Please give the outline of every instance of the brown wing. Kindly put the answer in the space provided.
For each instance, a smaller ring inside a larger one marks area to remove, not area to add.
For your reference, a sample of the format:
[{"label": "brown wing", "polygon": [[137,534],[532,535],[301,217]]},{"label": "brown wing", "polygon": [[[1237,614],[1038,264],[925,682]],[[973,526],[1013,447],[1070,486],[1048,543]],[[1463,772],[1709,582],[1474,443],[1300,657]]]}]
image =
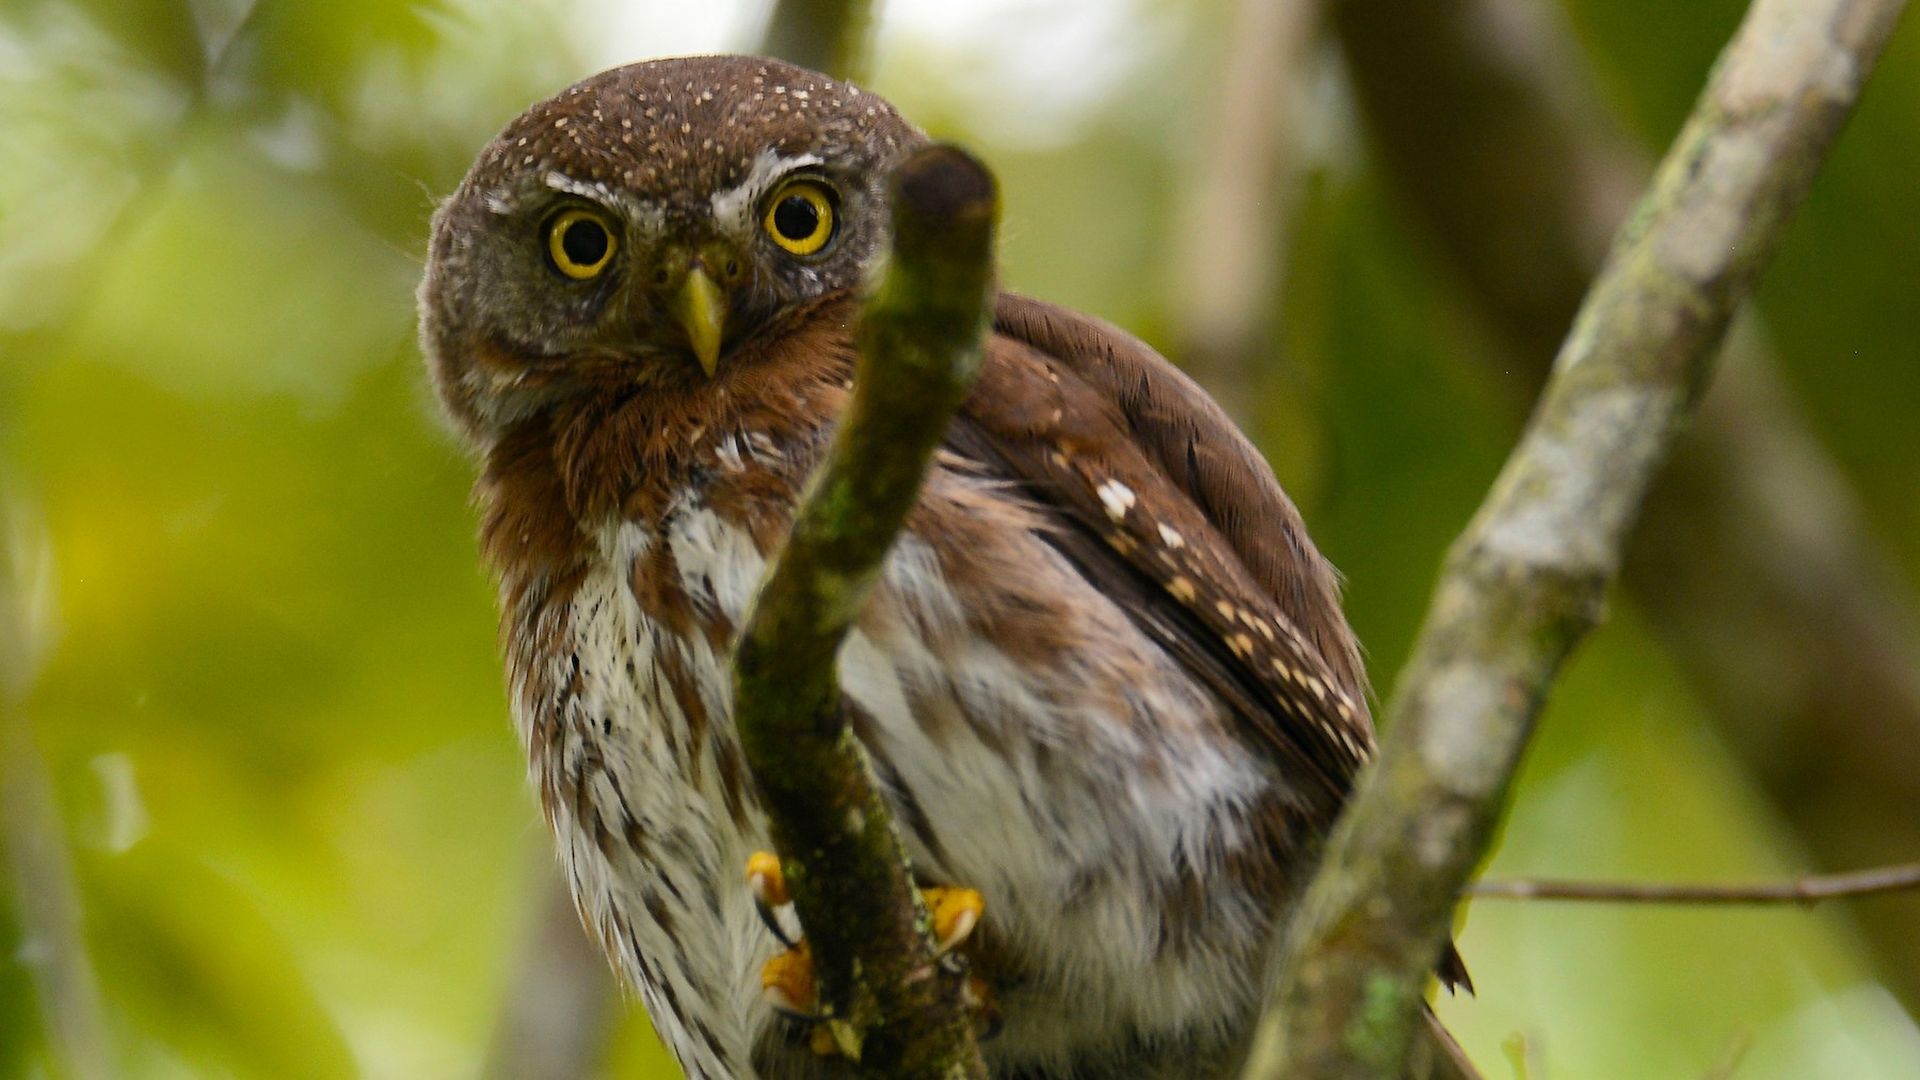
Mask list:
[{"label": "brown wing", "polygon": [[[979,385],[952,428],[952,449],[1024,483],[1058,527],[1051,540],[1089,577],[1125,606],[1139,625],[1215,691],[1272,751],[1291,779],[1317,788],[1315,824],[1327,829],[1372,747],[1364,667],[1339,603],[1336,574],[1307,538],[1304,524],[1262,457],[1202,390],[1144,343],[1101,321],[1031,299],[1001,294]],[[1450,943],[1437,966],[1448,988],[1473,990],[1463,962]]]},{"label": "brown wing", "polygon": [[1355,698],[1365,700],[1367,689],[1363,661],[1340,606],[1337,574],[1312,544],[1299,514],[1260,453],[1201,388],[1149,346],[1111,324],[1051,304],[1003,293],[996,304],[995,330],[1059,361],[1115,404],[1145,455],[1196,504],[1253,578],[1312,643],[1341,685]]},{"label": "brown wing", "polygon": [[1357,657],[1334,591],[1333,574],[1308,541],[1299,518],[1267,467],[1209,398],[1153,351],[1109,326],[1031,300],[1002,298],[979,384],[949,437],[954,450],[1024,484],[1058,526],[1050,540],[1090,578],[1125,604],[1137,623],[1209,685],[1272,753],[1292,782],[1312,796],[1322,828],[1329,822],[1372,746]]}]

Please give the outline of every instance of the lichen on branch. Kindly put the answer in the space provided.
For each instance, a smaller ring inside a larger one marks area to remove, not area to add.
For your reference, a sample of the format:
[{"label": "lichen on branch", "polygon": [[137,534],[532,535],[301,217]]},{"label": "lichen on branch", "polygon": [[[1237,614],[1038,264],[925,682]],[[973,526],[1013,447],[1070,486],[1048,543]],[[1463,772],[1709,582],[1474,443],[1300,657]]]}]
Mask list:
[{"label": "lichen on branch", "polygon": [[790,536],[760,590],[734,658],[735,722],[813,955],[835,1036],[869,1075],[914,1078],[985,1077],[959,979],[935,962],[926,913],[912,884],[905,851],[845,713],[834,661],[915,501],[935,449],[978,373],[993,291],[993,247],[998,215],[997,184],[982,164],[956,147],[933,146],[912,153],[892,176],[892,247],[873,280],[856,330],[859,356],[850,402],[824,459],[807,485]]},{"label": "lichen on branch", "polygon": [[1487,850],[1513,774],[1552,679],[1568,653],[1597,621],[1629,527],[1708,375],[1710,359],[1736,307],[1747,296],[1856,100],[1903,7],[1905,0],[1756,0],[1589,292],[1534,416],[1483,505],[1449,554],[1427,617],[1389,708],[1381,755],[1364,774],[1290,929],[1285,968],[1273,1010],[1271,1075],[1297,1080],[1338,1077],[1398,1080],[1406,1073],[1407,1045],[1462,887]]}]

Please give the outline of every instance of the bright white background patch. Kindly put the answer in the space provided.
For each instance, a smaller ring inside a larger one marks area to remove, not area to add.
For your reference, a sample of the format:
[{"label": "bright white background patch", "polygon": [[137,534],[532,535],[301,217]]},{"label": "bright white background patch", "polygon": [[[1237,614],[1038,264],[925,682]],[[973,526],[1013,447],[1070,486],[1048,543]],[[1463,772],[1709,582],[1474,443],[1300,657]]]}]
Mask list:
[{"label": "bright white background patch", "polygon": [[[871,78],[872,86],[912,114],[914,102],[934,97],[953,104],[977,128],[1009,142],[1051,144],[1065,141],[1175,37],[1171,16],[1136,0],[889,0],[880,7],[877,50],[881,65]],[[595,67],[608,67],[644,58],[750,49],[756,44],[770,6],[763,0],[670,0],[648,4],[621,0],[581,0],[579,48]]]}]

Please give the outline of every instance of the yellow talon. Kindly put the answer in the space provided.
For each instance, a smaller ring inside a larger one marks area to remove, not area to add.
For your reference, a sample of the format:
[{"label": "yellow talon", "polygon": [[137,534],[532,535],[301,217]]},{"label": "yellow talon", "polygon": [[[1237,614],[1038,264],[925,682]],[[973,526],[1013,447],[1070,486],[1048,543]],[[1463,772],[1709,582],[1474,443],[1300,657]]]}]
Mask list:
[{"label": "yellow talon", "polygon": [[985,907],[984,897],[979,891],[969,888],[936,886],[923,890],[923,896],[931,914],[937,952],[944,955],[965,941],[977,926]]},{"label": "yellow talon", "polygon": [[775,908],[785,905],[790,900],[779,856],[771,852],[758,850],[748,858],[746,870],[746,881],[753,895],[764,907]]},{"label": "yellow talon", "polygon": [[815,1015],[817,996],[814,968],[808,944],[803,941],[769,959],[761,971],[762,993],[776,1009],[791,1016],[810,1018]]},{"label": "yellow talon", "polygon": [[[766,962],[761,971],[762,995],[773,1008],[792,1019],[812,1022],[807,1039],[812,1052],[823,1057],[844,1056],[858,1060],[858,1039],[852,1028],[821,1016],[814,963],[807,941],[791,939],[775,912],[791,901],[779,856],[762,850],[748,857],[745,876],[761,917],[776,938],[790,946]],[[977,928],[985,908],[984,896],[973,888],[935,886],[921,891],[927,906],[938,953],[943,956],[962,945]],[[999,1031],[999,1011],[986,982],[969,975],[963,993],[984,1039]]]}]

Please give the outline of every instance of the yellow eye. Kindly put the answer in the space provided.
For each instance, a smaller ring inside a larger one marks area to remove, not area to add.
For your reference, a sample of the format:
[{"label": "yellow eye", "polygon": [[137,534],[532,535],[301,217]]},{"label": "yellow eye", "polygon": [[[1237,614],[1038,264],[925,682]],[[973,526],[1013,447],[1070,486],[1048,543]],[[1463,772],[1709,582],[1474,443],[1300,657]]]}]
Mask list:
[{"label": "yellow eye", "polygon": [[589,280],[601,273],[610,262],[617,247],[614,231],[603,216],[594,212],[577,208],[563,211],[552,219],[547,228],[547,247],[549,256],[555,268],[568,277],[578,280]]},{"label": "yellow eye", "polygon": [[811,256],[824,250],[835,234],[835,213],[830,189],[818,181],[801,179],[790,182],[781,188],[768,205],[762,224],[766,232],[782,249],[799,256]]}]

